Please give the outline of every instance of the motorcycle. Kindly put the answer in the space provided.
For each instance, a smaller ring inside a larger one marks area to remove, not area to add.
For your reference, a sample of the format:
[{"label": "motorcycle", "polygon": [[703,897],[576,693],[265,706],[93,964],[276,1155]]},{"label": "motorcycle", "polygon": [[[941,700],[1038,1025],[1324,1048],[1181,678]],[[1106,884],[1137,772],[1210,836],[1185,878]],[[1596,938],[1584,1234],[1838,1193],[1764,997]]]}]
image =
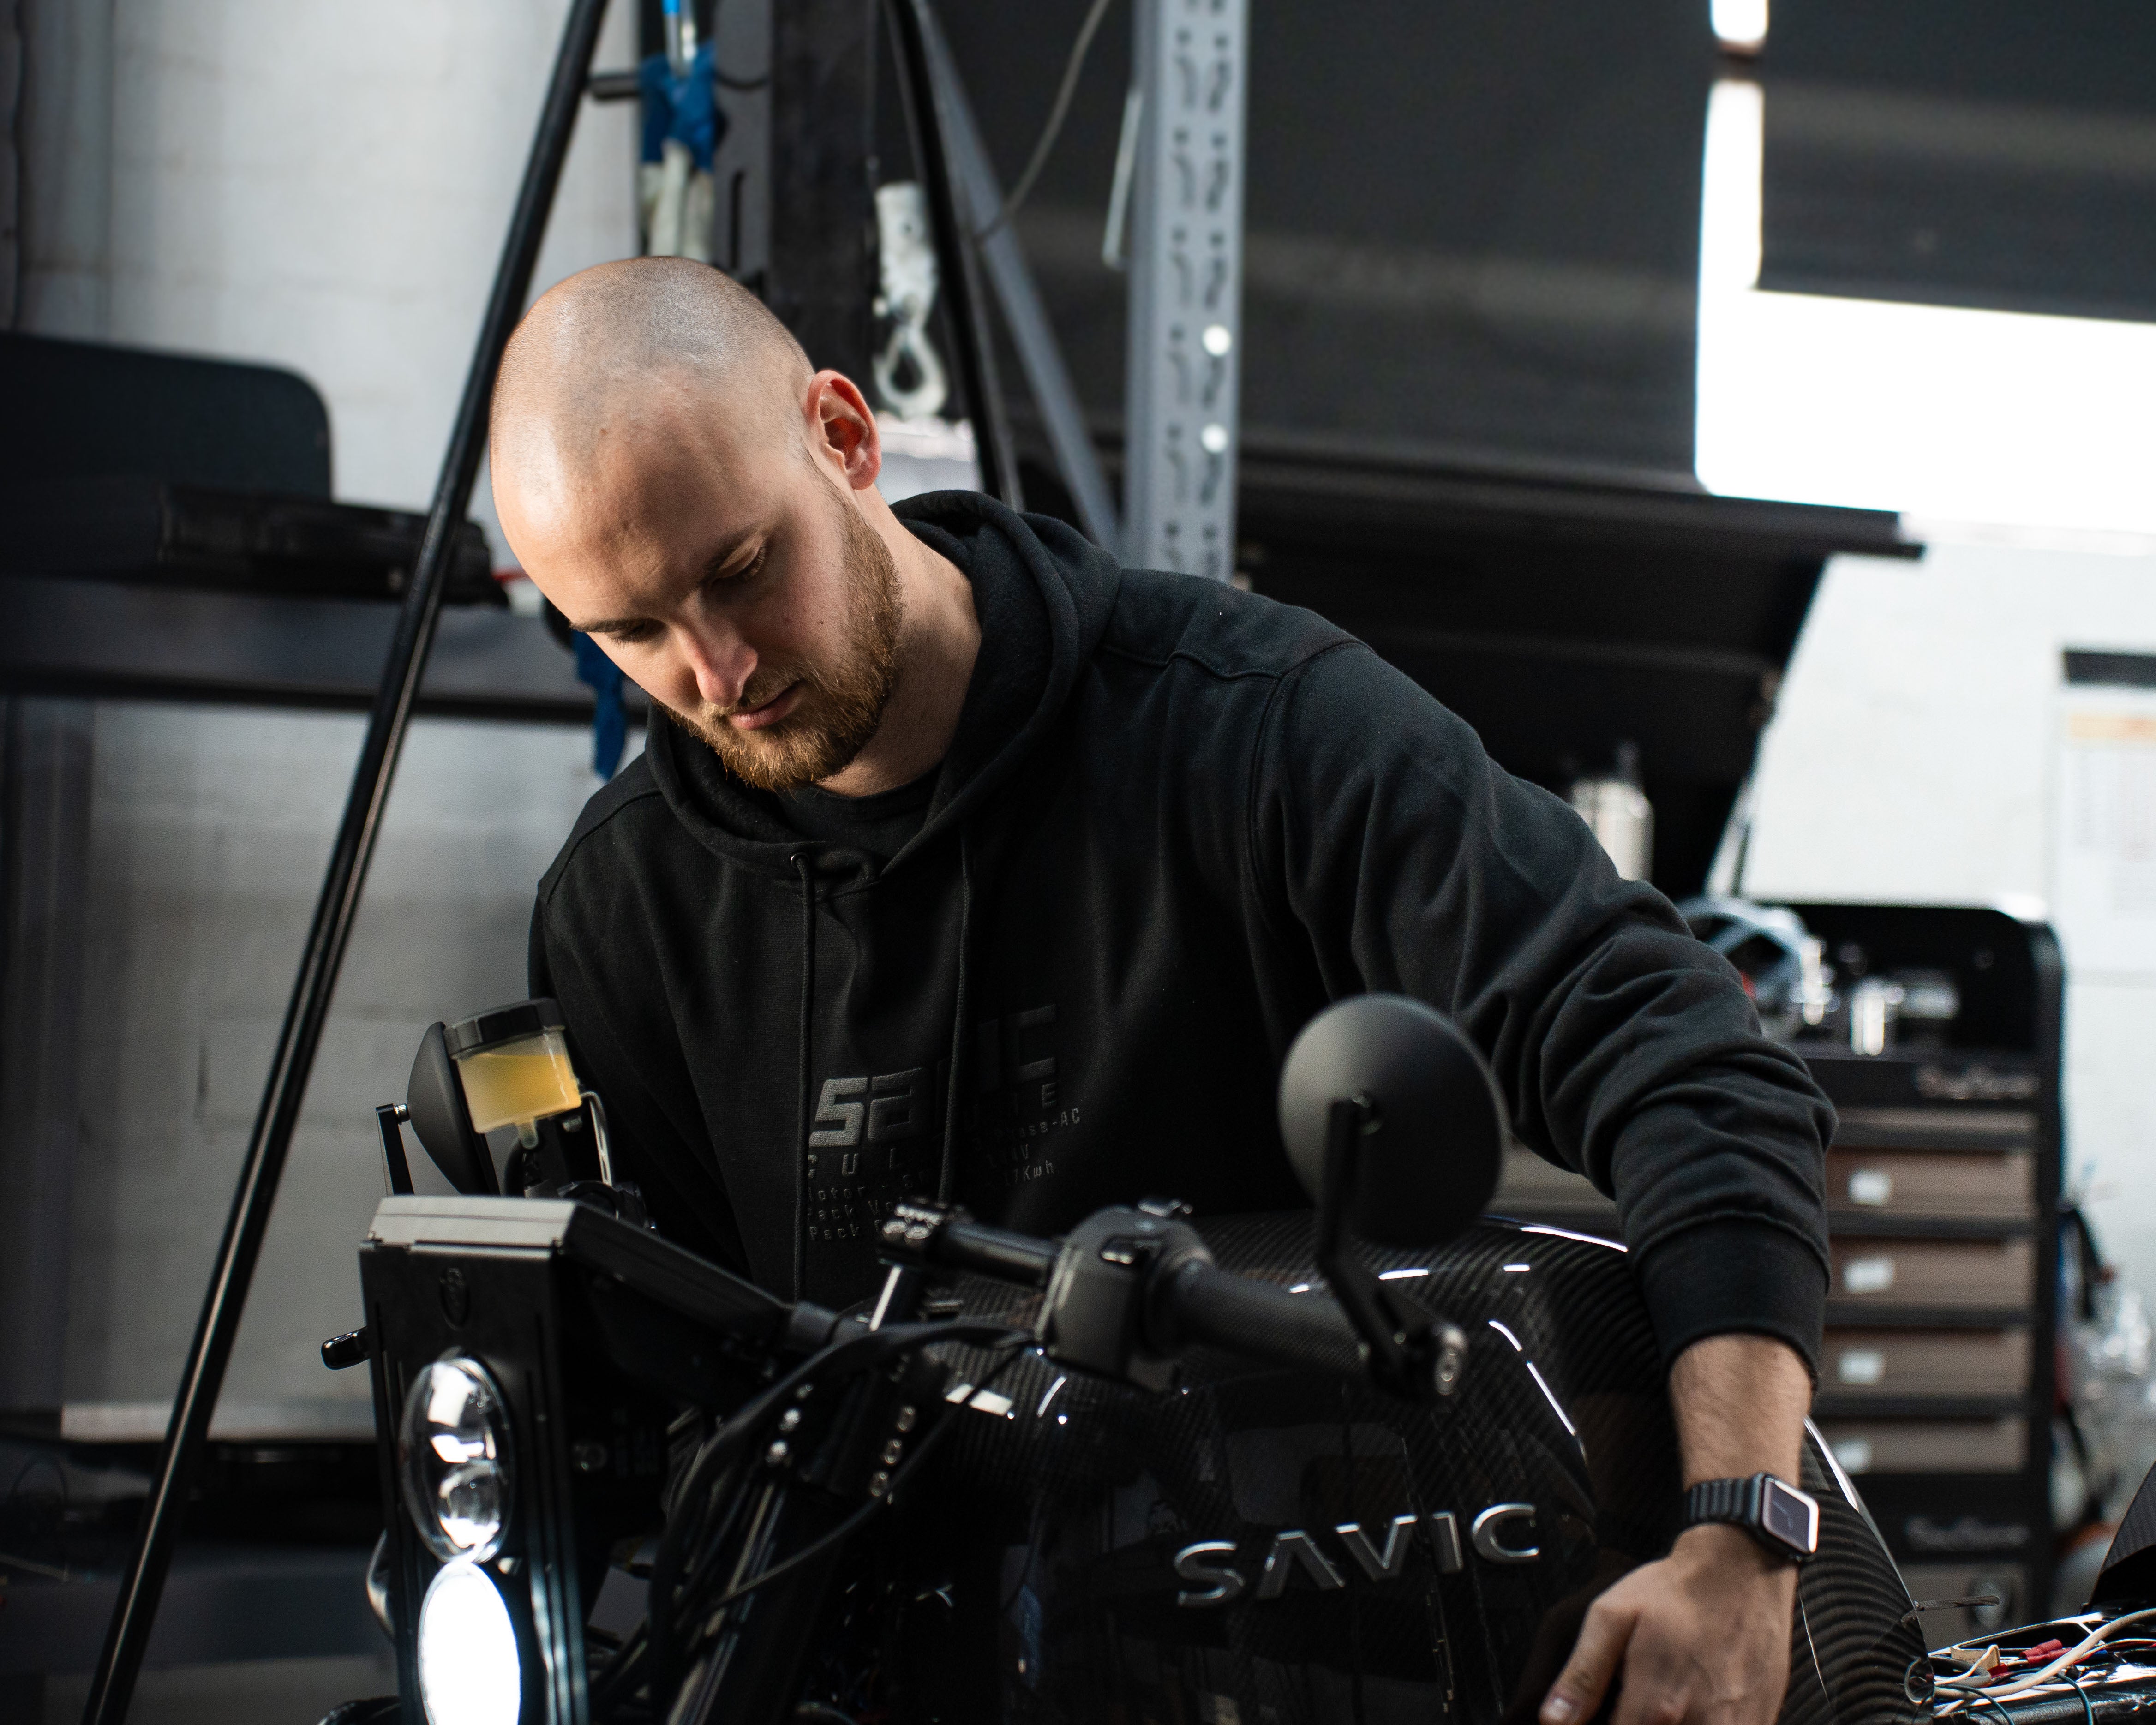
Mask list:
[{"label": "motorcycle", "polygon": [[[651,1232],[634,1189],[613,1178],[602,1104],[576,1082],[552,1004],[537,1001],[428,1033],[407,1103],[380,1110],[392,1184],[360,1255],[367,1325],[324,1346],[332,1364],[371,1363],[387,1522],[368,1590],[398,1652],[399,1696],[338,1710],[337,1725],[595,1725],[595,1722],[1150,1721],[1266,1725],[1442,1719],[1503,1725],[1532,1719],[1594,1597],[1675,1539],[1683,1495],[1665,1372],[1620,1245],[1486,1216],[1507,1133],[1502,1101],[1472,1045],[1439,1014],[1396,996],[1340,1002],[1298,1038],[1281,1075],[1281,1132],[1314,1212],[1198,1220],[1168,1199],[1100,1211],[1055,1241],[1016,1235],[927,1202],[896,1205],[880,1230],[886,1277],[872,1310],[849,1316],[772,1296]],[[2132,1711],[2156,1698],[2156,1672],[2136,1664],[2134,1597],[2155,1593],[2156,1503],[2145,1486],[2086,1620],[2005,1634],[1988,1652],[1927,1654],[1908,1594],[1856,1489],[1808,1426],[1799,1485],[1816,1507],[1816,1554],[1799,1570],[1783,1725],[1885,1725],[1980,1708],[2035,1722]],[[413,1195],[399,1128],[408,1121],[459,1196]],[[506,1196],[484,1134],[516,1129]]]}]

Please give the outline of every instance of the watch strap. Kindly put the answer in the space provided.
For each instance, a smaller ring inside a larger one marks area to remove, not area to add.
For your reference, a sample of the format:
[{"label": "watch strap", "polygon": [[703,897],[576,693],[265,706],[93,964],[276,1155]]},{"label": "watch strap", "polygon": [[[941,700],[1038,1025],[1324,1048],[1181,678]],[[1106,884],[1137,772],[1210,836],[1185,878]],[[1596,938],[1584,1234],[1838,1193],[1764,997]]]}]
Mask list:
[{"label": "watch strap", "polygon": [[1705,1480],[1692,1486],[1686,1494],[1686,1517],[1687,1525],[1711,1522],[1732,1523],[1756,1527],[1760,1517],[1761,1476]]},{"label": "watch strap", "polygon": [[1802,1564],[1816,1553],[1794,1543],[1773,1529],[1766,1513],[1766,1494],[1774,1487],[1811,1507],[1815,1539],[1818,1512],[1807,1495],[1787,1486],[1764,1471],[1750,1476],[1711,1480],[1697,1483],[1686,1493],[1686,1527],[1711,1522],[1740,1526],[1768,1550]]}]

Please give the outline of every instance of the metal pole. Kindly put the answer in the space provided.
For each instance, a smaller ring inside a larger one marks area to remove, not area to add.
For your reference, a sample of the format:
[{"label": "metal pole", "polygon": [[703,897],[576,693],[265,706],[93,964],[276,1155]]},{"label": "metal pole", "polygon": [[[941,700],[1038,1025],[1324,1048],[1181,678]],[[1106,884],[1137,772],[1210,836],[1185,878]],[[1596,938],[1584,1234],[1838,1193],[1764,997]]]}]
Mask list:
[{"label": "metal pole", "polygon": [[1013,508],[1024,507],[1015,451],[1004,413],[989,331],[984,317],[971,227],[967,222],[947,143],[949,124],[930,60],[925,0],[889,0],[901,95],[918,170],[929,203],[942,295],[953,333],[961,390],[974,432],[985,490]]},{"label": "metal pole", "polygon": [[1137,567],[1181,571],[1226,581],[1233,572],[1241,311],[1247,0],[1137,0],[1136,80],[1142,94],[1132,252],[1124,480],[1124,561]]},{"label": "metal pole", "polygon": [[84,1725],[116,1725],[126,1717],[292,1137],[439,614],[455,540],[484,451],[489,401],[500,357],[522,309],[582,95],[607,0],[572,1],[436,490],[427,530],[393,641],[179,1390],[138,1536],[90,1688]]},{"label": "metal pole", "polygon": [[[1120,550],[1120,531],[1114,501],[1085,420],[1078,397],[1012,223],[1004,223],[979,243],[982,258],[1058,465],[1087,536],[1111,553]],[[963,218],[975,231],[1000,210],[1004,198],[939,22],[930,12],[925,33],[930,63],[944,101],[948,150],[963,197]]]}]

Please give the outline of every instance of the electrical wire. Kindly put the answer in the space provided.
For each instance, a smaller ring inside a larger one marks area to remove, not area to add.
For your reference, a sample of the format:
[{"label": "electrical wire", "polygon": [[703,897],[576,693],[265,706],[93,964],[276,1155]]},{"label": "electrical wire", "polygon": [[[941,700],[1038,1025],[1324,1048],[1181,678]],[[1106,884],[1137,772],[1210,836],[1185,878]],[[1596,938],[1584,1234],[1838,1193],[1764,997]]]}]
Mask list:
[{"label": "electrical wire", "polygon": [[985,242],[1009,222],[1026,200],[1051,153],[1066,118],[1091,43],[1111,3],[1111,0],[1094,0],[1071,47],[1050,111],[1026,167],[993,218],[973,235],[977,243]]},{"label": "electrical wire", "polygon": [[[2055,1679],[2100,1647],[2114,1632],[2129,1624],[2156,1616],[2156,1608],[2148,1608],[2121,1616],[2098,1626],[2087,1638],[2037,1671],[1993,1689],[1982,1686],[1982,1678],[1989,1674],[1971,1671],[1962,1676],[1937,1680],[1934,1688],[1976,1695],[1994,1701],[2015,1696]],[[1965,1642],[1954,1644],[1957,1648],[1972,1644]]]},{"label": "electrical wire", "polygon": [[[849,1538],[875,1512],[890,1506],[901,1487],[912,1477],[946,1434],[953,1428],[954,1409],[916,1446],[914,1453],[895,1473],[883,1496],[861,1505],[839,1524],[797,1553],[731,1589],[708,1609],[715,1612],[800,1568]],[[967,1398],[987,1389],[1032,1344],[1030,1336],[1000,1358]]]},{"label": "electrical wire", "polygon": [[2092,1702],[2085,1687],[2079,1676],[2067,1678],[2072,1685],[2084,1707],[2086,1725],[2097,1725]]},{"label": "electrical wire", "polygon": [[[711,1552],[695,1562],[685,1588],[680,1574],[690,1548],[705,1544],[711,1500],[734,1475],[733,1463],[795,1393],[859,1361],[856,1370],[869,1370],[886,1360],[937,1343],[968,1341],[1017,1344],[1011,1358],[1033,1340],[1029,1333],[1005,1324],[973,1320],[893,1324],[829,1343],[740,1409],[706,1442],[691,1462],[675,1497],[675,1506],[654,1553],[647,1593],[643,1651],[654,1696],[670,1691],[675,1677],[675,1610],[678,1597],[695,1594],[714,1559]],[[713,1548],[721,1544],[739,1501],[719,1520]],[[798,1554],[740,1590],[762,1585],[805,1554]],[[608,1668],[626,1670],[629,1642]],[[720,1609],[734,1595],[704,1610]],[[924,1440],[914,1460],[931,1445]]]}]

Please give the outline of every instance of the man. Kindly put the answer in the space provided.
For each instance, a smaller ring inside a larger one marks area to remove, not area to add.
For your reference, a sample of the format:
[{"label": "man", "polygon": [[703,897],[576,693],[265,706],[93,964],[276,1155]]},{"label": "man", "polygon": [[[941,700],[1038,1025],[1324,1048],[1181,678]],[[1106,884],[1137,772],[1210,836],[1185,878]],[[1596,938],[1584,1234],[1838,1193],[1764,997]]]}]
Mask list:
[{"label": "man", "polygon": [[[491,471],[502,525],[529,576],[671,718],[652,724],[644,756],[593,798],[538,891],[531,986],[556,997],[663,1228],[768,1285],[835,1304],[872,1291],[871,1224],[887,1198],[932,1190],[1009,1227],[1055,1233],[1100,1205],[1169,1192],[1212,1214],[1299,1206],[1272,1115],[1276,1068],[1295,1032],[1331,999],[1373,989],[1411,993],[1457,1018],[1491,1058],[1521,1138],[1614,1192],[1671,1375],[1687,1481],[1772,1472],[1794,1481],[1825,1281],[1821,1144],[1832,1116],[1796,1059],[1763,1040],[1738,982],[1649,886],[1621,881],[1568,808],[1493,767],[1467,727],[1358,643],[1310,614],[1186,578],[1126,571],[1064,526],[959,493],[886,506],[875,419],[852,382],[810,363],[764,307],[715,270],[650,259],[585,271],[543,297],[511,342],[494,400]],[[1784,1683],[1794,1574],[1735,1527],[1704,1525],[1601,1596],[1541,1712],[1543,1725],[1579,1725],[1623,1672],[1616,1725],[1765,1725]]]}]

